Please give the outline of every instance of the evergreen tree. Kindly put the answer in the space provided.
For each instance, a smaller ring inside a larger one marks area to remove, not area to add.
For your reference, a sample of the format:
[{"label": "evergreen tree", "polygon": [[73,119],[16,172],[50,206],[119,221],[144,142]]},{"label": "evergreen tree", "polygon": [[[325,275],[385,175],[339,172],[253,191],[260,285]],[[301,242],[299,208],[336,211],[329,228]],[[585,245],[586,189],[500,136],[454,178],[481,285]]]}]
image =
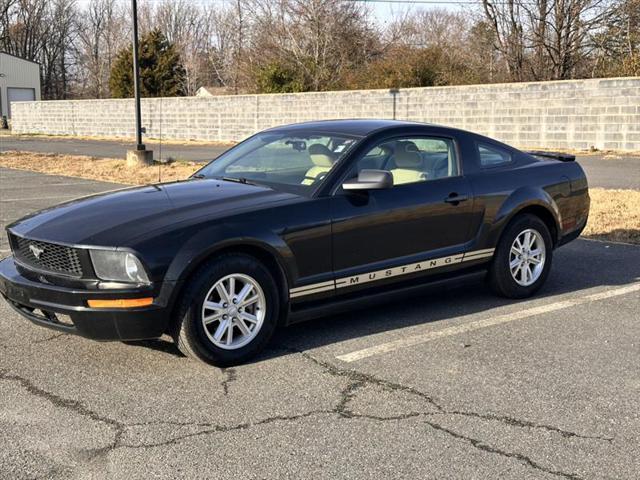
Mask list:
[{"label": "evergreen tree", "polygon": [[[141,37],[139,45],[139,57],[141,96],[148,97],[168,97],[185,95],[185,70],[181,62],[179,53],[174,45],[168,41],[164,35],[158,30],[154,30]],[[112,68],[109,83],[112,96],[118,98],[126,98],[134,96],[132,46],[119,52]]]},{"label": "evergreen tree", "polygon": [[293,68],[278,62],[273,62],[257,70],[256,79],[257,88],[260,93],[289,93],[309,91],[311,89],[304,81],[299,73]]}]

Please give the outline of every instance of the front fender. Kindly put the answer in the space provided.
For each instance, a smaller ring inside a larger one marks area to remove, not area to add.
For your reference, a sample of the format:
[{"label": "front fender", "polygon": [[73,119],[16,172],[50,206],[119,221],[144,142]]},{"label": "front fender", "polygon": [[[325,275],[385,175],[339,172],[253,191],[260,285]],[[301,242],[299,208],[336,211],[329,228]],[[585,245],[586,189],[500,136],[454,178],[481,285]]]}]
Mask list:
[{"label": "front fender", "polygon": [[272,232],[245,232],[234,228],[229,223],[221,223],[202,228],[190,235],[185,235],[186,241],[175,256],[166,272],[165,280],[169,281],[180,282],[192,272],[207,258],[216,252],[229,247],[238,246],[258,248],[273,257],[281,267],[288,283],[296,276],[296,268],[293,253],[285,242],[276,234]]}]

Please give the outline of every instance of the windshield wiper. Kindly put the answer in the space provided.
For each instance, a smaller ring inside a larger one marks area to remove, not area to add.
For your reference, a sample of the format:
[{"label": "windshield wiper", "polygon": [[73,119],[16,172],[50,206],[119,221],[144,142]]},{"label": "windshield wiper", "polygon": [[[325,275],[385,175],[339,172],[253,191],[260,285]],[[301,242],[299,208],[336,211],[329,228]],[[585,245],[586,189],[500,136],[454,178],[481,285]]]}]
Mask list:
[{"label": "windshield wiper", "polygon": [[219,177],[213,177],[220,180],[233,182],[238,183],[253,185],[258,185],[258,184],[243,177],[232,177],[223,176]]}]

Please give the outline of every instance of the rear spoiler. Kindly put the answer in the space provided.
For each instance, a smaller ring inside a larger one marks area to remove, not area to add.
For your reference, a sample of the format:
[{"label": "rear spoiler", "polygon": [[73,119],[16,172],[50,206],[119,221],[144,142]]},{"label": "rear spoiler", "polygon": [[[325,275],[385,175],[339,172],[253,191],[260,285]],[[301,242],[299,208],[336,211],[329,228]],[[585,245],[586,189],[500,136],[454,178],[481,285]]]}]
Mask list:
[{"label": "rear spoiler", "polygon": [[547,158],[557,160],[564,162],[568,162],[575,161],[576,157],[575,155],[571,154],[555,152],[537,151],[528,151],[524,152],[536,157]]}]

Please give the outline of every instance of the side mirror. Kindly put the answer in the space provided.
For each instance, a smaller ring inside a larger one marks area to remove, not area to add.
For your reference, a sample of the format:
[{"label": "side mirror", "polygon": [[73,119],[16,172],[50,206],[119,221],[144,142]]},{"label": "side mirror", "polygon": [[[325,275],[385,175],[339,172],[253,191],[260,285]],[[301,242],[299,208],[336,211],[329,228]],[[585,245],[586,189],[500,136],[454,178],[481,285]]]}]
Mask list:
[{"label": "side mirror", "polygon": [[364,169],[359,174],[357,178],[351,179],[343,183],[342,186],[345,191],[368,190],[388,189],[393,187],[393,175],[388,170],[370,170]]}]

